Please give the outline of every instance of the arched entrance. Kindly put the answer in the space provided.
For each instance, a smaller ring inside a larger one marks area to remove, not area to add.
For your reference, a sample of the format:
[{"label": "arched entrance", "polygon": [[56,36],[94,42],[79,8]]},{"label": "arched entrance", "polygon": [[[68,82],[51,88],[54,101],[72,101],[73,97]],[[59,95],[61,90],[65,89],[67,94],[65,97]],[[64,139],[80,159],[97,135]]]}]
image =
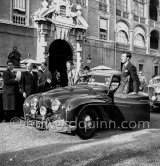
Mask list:
[{"label": "arched entrance", "polygon": [[61,82],[61,86],[66,86],[68,82],[67,78],[66,67],[66,62],[69,60],[73,60],[73,52],[71,46],[68,42],[64,40],[59,39],[54,41],[53,41],[50,46],[49,49],[49,69],[53,75],[57,69],[59,71],[61,76],[60,78]]}]

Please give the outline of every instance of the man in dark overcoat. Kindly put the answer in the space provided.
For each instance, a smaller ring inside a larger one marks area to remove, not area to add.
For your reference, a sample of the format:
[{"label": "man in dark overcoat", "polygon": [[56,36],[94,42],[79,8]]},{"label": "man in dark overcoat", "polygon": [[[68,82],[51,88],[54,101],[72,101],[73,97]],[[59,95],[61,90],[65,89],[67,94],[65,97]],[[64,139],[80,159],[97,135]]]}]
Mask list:
[{"label": "man in dark overcoat", "polygon": [[137,73],[136,67],[130,62],[131,56],[132,56],[130,52],[126,52],[122,53],[121,57],[121,61],[123,65],[122,66],[121,83],[118,89],[117,88],[117,92],[122,92],[132,94],[137,94],[139,89],[140,84],[139,79]]},{"label": "man in dark overcoat", "polygon": [[16,45],[14,48],[13,46],[13,51],[9,53],[8,58],[8,60],[13,61],[15,67],[20,67],[20,60],[22,59],[21,55],[17,49]]},{"label": "man in dark overcoat", "polygon": [[51,73],[47,68],[47,64],[48,63],[44,62],[41,64],[41,68],[43,72],[43,73],[40,78],[38,84],[38,92],[43,92],[47,91],[51,89],[52,78],[52,74]]},{"label": "man in dark overcoat", "polygon": [[27,66],[27,71],[26,71],[22,73],[21,82],[21,90],[24,98],[25,98],[37,92],[38,76],[36,72],[33,72],[33,65],[32,63],[28,63]]},{"label": "man in dark overcoat", "polygon": [[15,73],[13,71],[14,66],[14,62],[12,61],[8,61],[7,64],[8,67],[6,71],[4,71],[3,76],[4,85],[3,86],[3,103],[4,117],[4,121],[8,121],[12,118],[15,113],[16,115],[17,103],[16,103],[18,92],[19,94],[19,88],[18,83],[19,79],[17,78],[16,77]]}]

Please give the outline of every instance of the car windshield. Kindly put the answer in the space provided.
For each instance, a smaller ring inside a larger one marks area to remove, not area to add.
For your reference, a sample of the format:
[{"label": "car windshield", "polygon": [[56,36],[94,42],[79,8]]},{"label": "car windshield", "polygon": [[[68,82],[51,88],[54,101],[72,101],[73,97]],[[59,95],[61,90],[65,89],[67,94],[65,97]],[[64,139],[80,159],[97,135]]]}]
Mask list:
[{"label": "car windshield", "polygon": [[89,80],[88,84],[93,84],[104,85],[109,86],[111,80],[111,76],[107,76],[97,75],[93,75]]},{"label": "car windshield", "polygon": [[160,78],[156,79],[154,79],[153,83],[156,84],[156,83],[160,83]]},{"label": "car windshield", "polygon": [[94,85],[92,84],[100,85],[109,86],[111,78],[111,76],[96,75],[84,75],[80,77],[77,83],[78,84],[91,84]]},{"label": "car windshield", "polygon": [[88,84],[89,80],[91,76],[92,75],[87,75],[83,74],[85,75],[81,75],[78,80],[76,84]]}]

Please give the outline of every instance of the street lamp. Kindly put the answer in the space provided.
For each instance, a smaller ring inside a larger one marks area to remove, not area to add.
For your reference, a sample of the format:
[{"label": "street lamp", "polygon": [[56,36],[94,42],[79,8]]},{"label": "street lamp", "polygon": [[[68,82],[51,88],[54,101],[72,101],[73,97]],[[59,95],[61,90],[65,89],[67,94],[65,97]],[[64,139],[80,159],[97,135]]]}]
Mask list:
[{"label": "street lamp", "polygon": [[90,67],[91,59],[92,59],[90,55],[90,53],[87,58],[87,62],[89,65]]}]

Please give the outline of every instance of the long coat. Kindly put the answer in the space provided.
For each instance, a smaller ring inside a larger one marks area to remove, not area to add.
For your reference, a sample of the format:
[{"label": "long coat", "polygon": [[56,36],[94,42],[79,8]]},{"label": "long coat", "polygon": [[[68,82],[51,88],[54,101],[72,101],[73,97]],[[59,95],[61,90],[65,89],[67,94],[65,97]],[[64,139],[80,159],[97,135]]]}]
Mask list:
[{"label": "long coat", "polygon": [[135,92],[137,93],[139,89],[140,84],[139,79],[137,73],[136,67],[135,67],[130,61],[127,65],[122,67],[121,83],[118,89],[117,88],[117,92],[120,92],[121,91],[126,93]]},{"label": "long coat", "polygon": [[3,87],[3,109],[6,110],[16,110],[17,106],[16,99],[17,101],[17,96],[19,91],[18,87],[19,89],[17,81],[15,81],[15,77],[16,77],[14,73],[8,69],[5,72],[4,70],[3,77],[4,84]]},{"label": "long coat", "polygon": [[33,94],[37,92],[38,77],[37,73],[33,72],[32,71],[32,75],[29,71],[24,71],[26,72],[22,73],[21,82],[21,89],[22,93],[25,92],[27,96],[28,98],[28,96]]},{"label": "long coat", "polygon": [[39,80],[38,85],[38,92],[43,92],[47,91],[51,89],[52,77],[52,75],[50,71],[46,69],[43,73]]}]

